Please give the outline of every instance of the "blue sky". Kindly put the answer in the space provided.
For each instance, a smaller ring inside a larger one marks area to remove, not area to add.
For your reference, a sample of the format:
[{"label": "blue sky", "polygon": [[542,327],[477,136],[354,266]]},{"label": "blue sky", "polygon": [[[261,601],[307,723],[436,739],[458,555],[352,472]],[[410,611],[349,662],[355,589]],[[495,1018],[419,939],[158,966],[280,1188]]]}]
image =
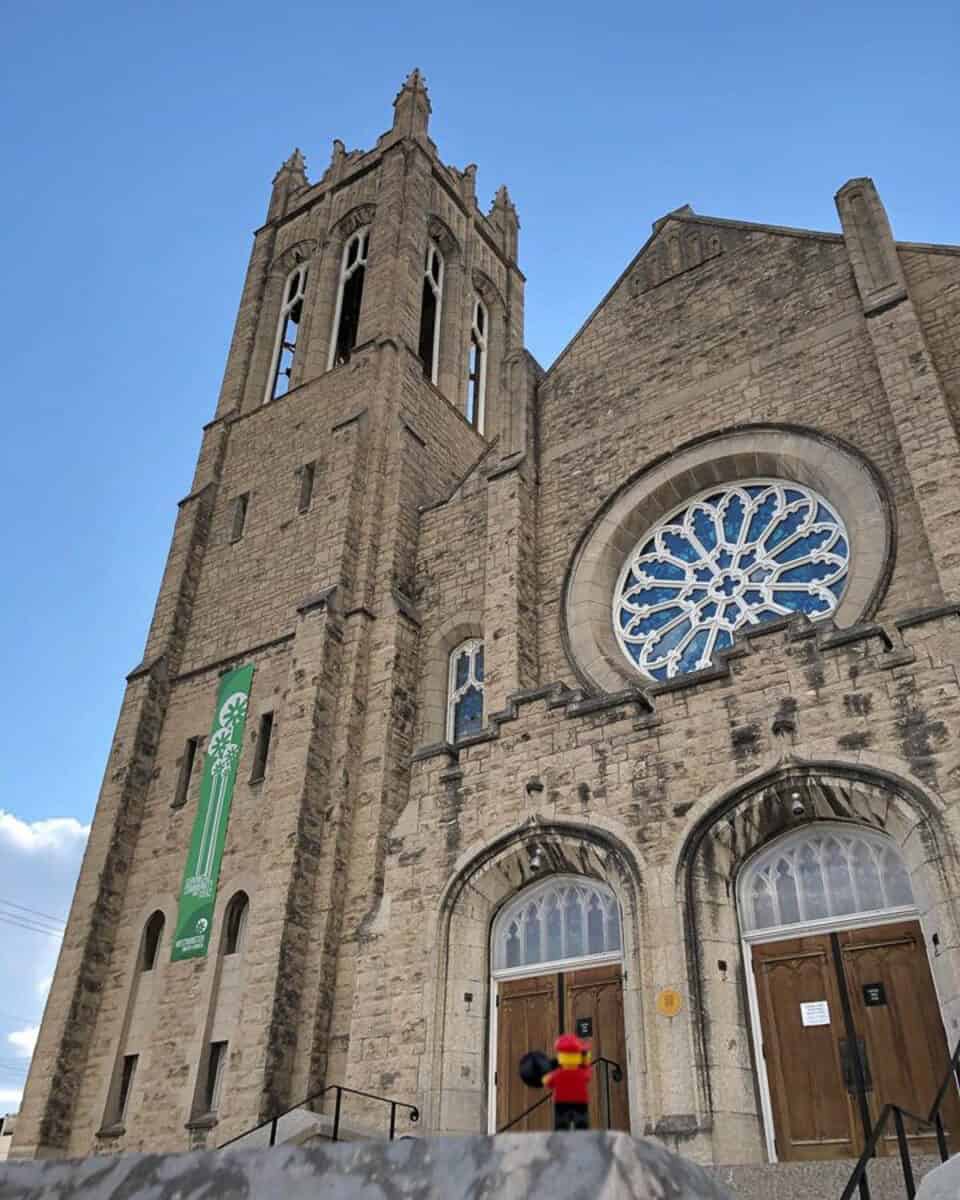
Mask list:
[{"label": "blue sky", "polygon": [[[832,195],[848,177],[872,175],[901,240],[959,242],[956,65],[960,39],[954,3],[853,3],[522,4],[327,5],[178,2],[159,4],[100,2],[5,6],[0,101],[5,114],[1,308],[4,372],[0,489],[7,543],[0,601],[0,814],[0,917],[10,902],[65,917],[127,672],[139,659],[179,497],[188,492],[201,426],[212,414],[253,230],[264,218],[272,174],[295,144],[303,149],[313,179],[325,169],[333,136],[365,148],[390,124],[392,96],[414,64],[427,76],[434,110],[430,130],[446,162],[478,164],[478,192],[484,207],[505,181],[520,211],[529,347],[547,366],[667,211],[687,202],[704,214],[828,230],[838,229]],[[0,921],[0,1109],[13,1106],[55,952],[56,939]]]}]

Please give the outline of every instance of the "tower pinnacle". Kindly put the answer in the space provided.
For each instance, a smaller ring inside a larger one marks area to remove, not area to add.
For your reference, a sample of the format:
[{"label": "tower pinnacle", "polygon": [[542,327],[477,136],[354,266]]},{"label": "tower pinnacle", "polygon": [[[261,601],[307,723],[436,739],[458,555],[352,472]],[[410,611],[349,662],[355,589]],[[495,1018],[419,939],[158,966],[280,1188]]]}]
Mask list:
[{"label": "tower pinnacle", "polygon": [[414,68],[407,77],[396,97],[394,103],[395,112],[393,128],[402,134],[409,135],[426,134],[430,114],[432,110],[424,77],[418,68]]}]

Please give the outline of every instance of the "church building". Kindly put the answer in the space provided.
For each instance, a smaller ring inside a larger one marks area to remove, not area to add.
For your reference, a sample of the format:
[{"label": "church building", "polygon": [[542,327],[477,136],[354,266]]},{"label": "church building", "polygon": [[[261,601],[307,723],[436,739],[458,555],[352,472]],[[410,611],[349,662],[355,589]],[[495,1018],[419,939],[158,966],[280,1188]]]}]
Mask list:
[{"label": "church building", "polygon": [[[343,1130],[420,1135],[551,1128],[550,1106],[517,1077],[519,1056],[575,1031],[593,1045],[592,1124],[650,1136],[706,1165],[857,1158],[884,1103],[929,1109],[960,1034],[960,247],[896,242],[874,182],[852,178],[837,191],[838,233],[668,212],[549,369],[526,351],[517,213],[505,186],[481,208],[474,168],[445,165],[429,135],[430,100],[417,70],[396,95],[392,127],[367,151],[334,146],[323,176],[311,183],[298,150],[281,166],[253,246],[216,412],[205,426],[191,490],[181,501],[143,660],[132,668],[11,1151],[21,1157],[218,1147],[312,1097],[295,1128],[300,1141]],[[960,1103],[951,1097],[944,1116],[960,1149]],[[920,1127],[907,1130],[920,1150],[935,1144]]]}]

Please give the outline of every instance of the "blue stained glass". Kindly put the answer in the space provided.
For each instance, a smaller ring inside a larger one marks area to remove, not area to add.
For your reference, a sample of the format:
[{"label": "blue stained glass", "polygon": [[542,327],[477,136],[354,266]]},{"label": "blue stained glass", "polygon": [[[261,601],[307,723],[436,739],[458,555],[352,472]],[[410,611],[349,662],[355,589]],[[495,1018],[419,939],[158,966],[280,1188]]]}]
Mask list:
[{"label": "blue stained glass", "polygon": [[833,577],[838,568],[837,564],[821,562],[819,563],[805,563],[791,568],[782,572],[779,577],[779,582],[788,583],[819,581]]},{"label": "blue stained glass", "polygon": [[658,637],[655,644],[658,656],[664,656],[678,645],[690,630],[692,622],[688,619],[680,622],[672,628],[667,630]]},{"label": "blue stained glass", "polygon": [[789,562],[802,557],[826,545],[834,535],[834,529],[826,529],[812,532],[794,542],[774,555],[774,560],[778,562]]},{"label": "blue stained glass", "polygon": [[688,644],[681,656],[679,667],[679,673],[685,673],[698,668],[702,655],[706,648],[709,636],[709,629],[704,628],[697,632]]},{"label": "blue stained glass", "polygon": [[732,493],[729,497],[723,509],[723,523],[724,535],[728,543],[736,544],[745,515],[744,505],[742,500],[738,494]]},{"label": "blue stained glass", "polygon": [[699,561],[702,557],[701,553],[688,538],[685,534],[671,531],[664,534],[663,543],[669,553],[685,562],[692,563]]},{"label": "blue stained glass", "polygon": [[804,521],[804,513],[795,511],[785,515],[766,536],[764,545],[767,553],[771,552],[774,548],[798,530]]},{"label": "blue stained glass", "polygon": [[625,598],[627,603],[634,606],[655,605],[675,599],[679,590],[675,587],[659,586],[630,592]]},{"label": "blue stained glass", "polygon": [[479,732],[482,727],[482,719],[483,699],[482,692],[471,686],[466,691],[455,706],[454,721],[454,735],[457,740],[472,733]]},{"label": "blue stained glass", "polygon": [[658,580],[670,581],[668,580],[684,581],[686,577],[685,569],[672,562],[661,561],[642,564],[640,568],[650,576]]},{"label": "blue stained glass", "polygon": [[806,613],[811,616],[820,615],[829,610],[831,606],[828,601],[808,592],[781,590],[777,593],[777,602],[793,611]]},{"label": "blue stained glass", "polygon": [[461,688],[467,681],[469,675],[470,655],[467,651],[458,656],[455,669],[455,681],[457,689]]},{"label": "blue stained glass", "polygon": [[[645,629],[652,630],[660,629],[671,621],[681,616],[684,610],[676,605],[651,613],[648,617],[640,618],[635,615],[625,611],[621,614],[634,622],[642,623]],[[623,627],[627,627],[628,621]]]},{"label": "blue stained glass", "polygon": [[770,493],[760,504],[750,520],[746,541],[751,542],[757,541],[765,529],[769,526],[770,522],[777,510],[778,504],[778,496],[774,493]]},{"label": "blue stained glass", "polygon": [[702,509],[697,509],[694,515],[693,524],[693,530],[704,549],[708,551],[713,550],[717,543],[717,533],[713,517]]},{"label": "blue stained glass", "polygon": [[475,678],[481,683],[484,679],[484,648],[482,644],[478,649],[475,656]]},{"label": "blue stained glass", "polygon": [[625,655],[642,675],[658,681],[699,668],[712,638],[713,652],[731,647],[735,632],[743,627],[802,613],[816,620],[836,610],[849,574],[850,547],[843,524],[827,501],[798,483],[761,479],[742,481],[696,497],[657,523],[624,563],[614,603],[614,631]]}]

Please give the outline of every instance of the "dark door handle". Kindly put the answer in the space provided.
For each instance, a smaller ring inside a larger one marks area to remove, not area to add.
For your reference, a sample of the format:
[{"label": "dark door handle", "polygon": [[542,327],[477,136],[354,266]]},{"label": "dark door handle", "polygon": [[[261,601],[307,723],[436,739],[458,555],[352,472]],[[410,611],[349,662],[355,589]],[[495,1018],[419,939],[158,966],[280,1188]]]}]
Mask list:
[{"label": "dark door handle", "polygon": [[864,1092],[873,1091],[873,1084],[863,1037],[858,1037],[854,1039],[844,1038],[839,1039],[839,1046],[844,1084],[849,1094],[857,1094],[860,1090],[860,1083],[857,1076],[857,1059],[859,1060],[860,1070]]}]

